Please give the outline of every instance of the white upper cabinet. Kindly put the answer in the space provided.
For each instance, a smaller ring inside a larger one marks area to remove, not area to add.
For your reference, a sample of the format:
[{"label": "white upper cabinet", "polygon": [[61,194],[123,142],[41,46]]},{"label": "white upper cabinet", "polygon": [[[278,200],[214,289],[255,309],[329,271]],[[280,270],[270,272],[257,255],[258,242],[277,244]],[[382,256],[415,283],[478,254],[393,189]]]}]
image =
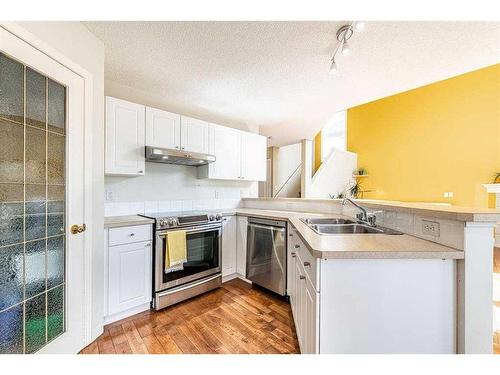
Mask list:
[{"label": "white upper cabinet", "polygon": [[209,139],[209,153],[216,156],[216,161],[208,165],[198,167],[198,178],[257,181],[266,181],[266,162],[267,142],[266,137],[256,134],[214,124],[210,124]]},{"label": "white upper cabinet", "polygon": [[146,145],[151,146],[172,149],[180,149],[181,145],[181,116],[177,114],[148,107],[146,109]]},{"label": "white upper cabinet", "polygon": [[105,173],[112,175],[144,175],[145,165],[145,156],[144,152],[145,142],[145,106],[110,97],[106,97],[106,122],[105,155]]},{"label": "white upper cabinet", "polygon": [[215,155],[216,161],[208,165],[198,167],[198,178],[234,180],[266,181],[266,158],[267,140],[264,136],[206,122],[201,120],[153,108],[111,97],[106,97],[106,120],[105,173],[109,175],[136,176],[144,175],[145,167],[145,145],[155,147]]},{"label": "white upper cabinet", "polygon": [[241,132],[241,170],[240,179],[254,181],[266,181],[266,161],[267,157],[266,154],[267,142],[266,137],[257,134],[245,132]]},{"label": "white upper cabinet", "polygon": [[181,150],[206,154],[210,153],[209,152],[209,123],[205,121],[200,120],[184,116],[181,116]]},{"label": "white upper cabinet", "polygon": [[235,129],[214,124],[210,124],[209,140],[210,148],[210,154],[216,155],[216,161],[208,165],[209,173],[210,178],[217,179],[228,179],[237,180],[240,176],[240,166],[241,154],[240,150],[241,136],[241,132]]}]

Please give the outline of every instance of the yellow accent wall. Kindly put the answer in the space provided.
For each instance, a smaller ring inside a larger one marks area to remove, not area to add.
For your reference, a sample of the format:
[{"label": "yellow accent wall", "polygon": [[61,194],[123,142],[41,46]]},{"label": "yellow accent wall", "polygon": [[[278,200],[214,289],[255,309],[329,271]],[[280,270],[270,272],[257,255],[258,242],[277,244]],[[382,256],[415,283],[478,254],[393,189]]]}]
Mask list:
[{"label": "yellow accent wall", "polygon": [[[493,173],[500,170],[500,64],[498,64],[349,109],[347,113],[347,136],[348,150],[358,154],[358,167],[365,167],[370,175],[363,179],[363,190],[374,190],[374,192],[365,194],[365,198],[422,202],[446,202],[463,206],[488,207],[494,203],[481,184],[492,182]],[[453,192],[453,198],[444,198],[443,192]]]},{"label": "yellow accent wall", "polygon": [[321,131],[315,136],[314,141],[314,168],[313,172],[315,173],[318,170],[322,163],[321,152],[322,151],[321,147]]}]

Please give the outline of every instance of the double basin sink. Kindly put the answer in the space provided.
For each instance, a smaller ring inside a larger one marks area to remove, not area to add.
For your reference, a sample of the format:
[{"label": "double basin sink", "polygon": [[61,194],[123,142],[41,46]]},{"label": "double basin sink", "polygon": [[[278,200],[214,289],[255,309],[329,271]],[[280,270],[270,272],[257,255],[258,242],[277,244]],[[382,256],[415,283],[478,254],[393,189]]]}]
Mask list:
[{"label": "double basin sink", "polygon": [[398,235],[403,233],[395,230],[379,226],[373,226],[363,222],[340,218],[301,218],[300,220],[317,233],[323,235],[346,234],[375,234]]}]

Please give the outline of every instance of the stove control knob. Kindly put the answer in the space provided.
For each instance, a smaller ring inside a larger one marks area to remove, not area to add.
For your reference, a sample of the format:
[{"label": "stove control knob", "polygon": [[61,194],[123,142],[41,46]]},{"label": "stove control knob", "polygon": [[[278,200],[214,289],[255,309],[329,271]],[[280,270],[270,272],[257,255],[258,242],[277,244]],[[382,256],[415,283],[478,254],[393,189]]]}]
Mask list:
[{"label": "stove control knob", "polygon": [[160,227],[162,227],[166,226],[167,223],[165,219],[160,219],[159,222]]},{"label": "stove control knob", "polygon": [[219,213],[217,213],[216,216],[216,220],[218,221],[222,219],[222,215]]},{"label": "stove control knob", "polygon": [[169,218],[168,220],[168,224],[171,226],[175,225],[176,223],[176,219],[174,218]]},{"label": "stove control knob", "polygon": [[214,221],[215,219],[215,218],[214,214],[210,214],[209,217],[209,221]]}]

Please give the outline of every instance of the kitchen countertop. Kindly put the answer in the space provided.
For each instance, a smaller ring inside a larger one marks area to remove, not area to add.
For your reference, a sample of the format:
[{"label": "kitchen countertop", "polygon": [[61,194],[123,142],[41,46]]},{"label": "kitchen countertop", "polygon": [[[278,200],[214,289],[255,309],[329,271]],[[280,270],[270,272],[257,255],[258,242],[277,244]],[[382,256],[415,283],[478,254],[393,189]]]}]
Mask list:
[{"label": "kitchen countertop", "polygon": [[129,215],[125,216],[119,216],[105,217],[104,222],[104,228],[111,228],[129,226],[137,225],[152,224],[154,223],[154,220],[140,216],[136,215]]},{"label": "kitchen countertop", "polygon": [[[243,216],[269,218],[288,221],[296,229],[297,233],[314,257],[325,259],[464,259],[463,251],[418,238],[410,235],[354,234],[319,235],[299,219],[305,217],[338,217],[351,218],[337,214],[326,214],[243,208],[219,210],[224,215],[239,215]],[[121,227],[134,225],[153,224],[154,220],[135,215],[105,217],[105,228]]]},{"label": "kitchen countertop", "polygon": [[226,213],[239,215],[286,220],[296,229],[297,233],[314,257],[325,259],[464,259],[464,251],[455,249],[409,235],[354,234],[319,235],[299,219],[312,216],[321,217],[339,217],[350,218],[342,215],[334,214],[302,213],[286,211],[279,211],[243,208],[237,208],[232,211]]}]

